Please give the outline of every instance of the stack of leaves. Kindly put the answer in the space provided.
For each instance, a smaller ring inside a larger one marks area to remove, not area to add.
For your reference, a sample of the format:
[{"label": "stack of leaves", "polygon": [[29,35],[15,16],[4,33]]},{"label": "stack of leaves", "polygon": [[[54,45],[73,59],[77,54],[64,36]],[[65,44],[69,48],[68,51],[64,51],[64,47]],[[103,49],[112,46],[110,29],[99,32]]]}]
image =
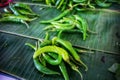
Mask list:
[{"label": "stack of leaves", "polygon": [[31,10],[33,9],[29,8],[31,7],[25,4],[19,3],[12,4],[14,3],[10,3],[9,6],[9,8],[5,8],[4,10],[4,14],[3,12],[2,15],[0,19],[0,22],[11,22],[22,23],[26,25],[27,27],[28,29],[29,27],[29,26],[27,22],[33,21],[33,20],[37,19],[38,15]]},{"label": "stack of leaves", "polygon": [[66,67],[64,63],[67,63],[71,68],[73,70],[80,74],[82,80],[83,80],[83,78],[82,74],[79,70],[78,67],[79,65],[83,65],[85,67],[85,71],[89,70],[88,69],[88,67],[81,61],[80,57],[77,52],[72,46],[72,44],[68,41],[63,40],[57,37],[55,37],[51,40],[48,39],[48,37],[42,42],[41,42],[40,46],[34,47],[36,46],[34,46],[29,43],[27,43],[25,44],[31,47],[35,50],[33,57],[34,64],[37,70],[45,74],[50,74],[48,75],[55,74],[60,74],[59,72],[55,71],[52,70],[48,68],[46,64],[48,64],[52,66],[59,66],[59,68],[61,72],[62,73],[65,80],[69,80],[69,77],[67,72]]}]

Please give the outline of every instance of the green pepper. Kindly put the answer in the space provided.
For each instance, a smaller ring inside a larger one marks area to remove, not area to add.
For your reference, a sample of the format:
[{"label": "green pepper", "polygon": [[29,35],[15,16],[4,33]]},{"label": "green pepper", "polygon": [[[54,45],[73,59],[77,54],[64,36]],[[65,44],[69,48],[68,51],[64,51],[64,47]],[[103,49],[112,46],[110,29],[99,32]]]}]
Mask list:
[{"label": "green pepper", "polygon": [[58,56],[55,60],[51,58],[51,57],[44,53],[43,52],[43,57],[49,64],[54,65],[59,65],[60,64],[62,60],[62,56],[60,55],[58,55]]},{"label": "green pepper", "polygon": [[[22,16],[18,15],[20,16],[16,16],[12,14],[11,15],[1,18],[0,20],[3,21],[11,20],[12,19],[21,20],[28,21],[32,21],[36,19],[37,18],[33,18],[31,19],[25,16],[20,15]],[[7,20],[5,20],[5,19],[6,19]]]},{"label": "green pepper", "polygon": [[108,7],[112,4],[110,3],[106,3],[99,0],[95,0],[96,4],[101,7]]},{"label": "green pepper", "polygon": [[85,0],[73,0],[73,2],[77,2],[78,3],[87,1]]},{"label": "green pepper", "polygon": [[19,16],[17,15],[21,15],[10,2],[9,6],[10,10],[16,15]]},{"label": "green pepper", "polygon": [[37,49],[35,46],[29,43],[26,43],[24,44],[30,47],[34,50],[36,51]]},{"label": "green pepper", "polygon": [[[59,63],[59,68],[61,72],[62,73],[65,80],[69,80],[69,75],[68,75],[66,67],[64,62],[62,60],[60,64]],[[54,53],[49,53],[50,56],[56,59],[57,57],[58,56]]]},{"label": "green pepper", "polygon": [[38,16],[38,15],[32,12],[32,13],[27,11],[23,9],[19,9],[18,12],[23,15],[27,16],[31,16],[29,17],[34,16]]},{"label": "green pepper", "polygon": [[58,16],[50,20],[44,21],[40,21],[40,23],[49,23],[53,21],[59,20],[61,18],[65,16],[69,13],[70,13],[71,9],[68,9],[66,10]]},{"label": "green pepper", "polygon": [[69,78],[66,67],[63,61],[59,64],[59,67],[61,71],[61,73],[62,73],[65,80],[69,80]]},{"label": "green pepper", "polygon": [[59,9],[61,7],[65,0],[60,0],[60,2],[58,6],[57,5],[57,9]]},{"label": "green pepper", "polygon": [[49,69],[49,68],[46,67],[41,64],[40,63],[38,58],[33,58],[34,64],[37,70],[45,74],[49,74],[50,75],[55,74],[59,75],[61,74],[57,72]]},{"label": "green pepper", "polygon": [[7,16],[0,19],[0,22],[11,22],[22,23],[26,25],[27,27],[28,29],[29,27],[29,25],[25,22],[26,20],[29,21],[33,20],[22,16],[18,16],[10,15],[11,16]]},{"label": "green pepper", "polygon": [[53,52],[58,54],[62,56],[63,60],[64,60],[69,63],[69,57],[67,52],[63,49],[59,47],[55,46],[46,46],[41,48],[40,48],[36,51],[35,52],[33,56],[33,58],[37,58],[39,56],[43,53],[48,52]]},{"label": "green pepper", "polygon": [[41,47],[47,46],[52,44],[52,41],[50,40],[45,40],[40,44],[40,48]]},{"label": "green pepper", "polygon": [[51,0],[45,0],[46,4],[50,6],[51,6]]},{"label": "green pepper", "polygon": [[72,46],[73,45],[69,42],[56,37],[54,37],[52,41],[53,44],[56,44],[57,43],[62,45],[63,46],[69,51],[76,61],[77,61],[81,64],[87,69],[85,69],[87,72],[88,68],[82,61],[81,61],[79,56]]},{"label": "green pepper", "polygon": [[69,30],[74,28],[76,26],[73,24],[67,24],[69,23],[64,24],[55,22],[51,22],[51,23],[53,26],[54,27],[58,30]]},{"label": "green pepper", "polygon": [[27,10],[29,12],[33,13],[33,12],[29,5],[28,5],[21,3],[20,3],[13,4],[14,7],[19,9],[19,8]]},{"label": "green pepper", "polygon": [[85,40],[87,35],[87,31],[88,25],[86,21],[87,20],[85,20],[77,15],[74,15],[75,19],[79,21],[81,24],[80,23],[81,26],[78,25],[78,27],[77,25],[78,29],[82,30],[81,29],[82,26],[83,36],[83,40]]}]

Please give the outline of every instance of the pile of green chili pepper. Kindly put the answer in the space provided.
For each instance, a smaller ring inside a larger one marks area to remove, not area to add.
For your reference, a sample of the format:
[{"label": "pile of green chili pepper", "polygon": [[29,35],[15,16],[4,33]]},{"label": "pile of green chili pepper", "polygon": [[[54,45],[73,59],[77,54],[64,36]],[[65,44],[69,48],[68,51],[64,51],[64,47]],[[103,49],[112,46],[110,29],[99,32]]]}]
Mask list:
[{"label": "pile of green chili pepper", "polygon": [[89,32],[88,27],[87,21],[81,17],[77,15],[73,15],[68,17],[62,17],[64,18],[56,21],[53,21],[49,23],[51,24],[43,29],[45,30],[58,31],[59,32],[58,36],[60,37],[60,36],[63,31],[66,32],[66,31],[69,32],[81,32],[83,35],[83,40],[85,40],[88,35],[87,32]]},{"label": "pile of green chili pepper", "polygon": [[25,44],[33,48],[35,51],[33,55],[33,58],[34,64],[37,70],[44,74],[48,74],[50,75],[55,74],[60,75],[60,73],[56,71],[49,69],[46,64],[48,64],[52,66],[58,66],[65,80],[69,80],[69,77],[67,72],[66,65],[67,63],[71,68],[71,69],[75,71],[79,74],[80,74],[82,80],[83,78],[82,74],[79,70],[78,67],[79,65],[83,65],[85,67],[85,71],[89,70],[88,69],[88,67],[81,61],[80,57],[77,52],[72,46],[72,45],[69,41],[63,40],[57,37],[55,37],[51,40],[48,39],[47,35],[44,41],[41,42],[40,45],[36,46],[36,47],[30,44],[31,43],[27,43]]},{"label": "pile of green chili pepper", "polygon": [[[81,80],[83,80],[83,78],[82,74],[78,68],[80,68],[77,66],[82,65],[84,68],[85,66],[85,71],[89,70],[88,69],[87,65],[83,63],[83,62],[78,54],[76,49],[73,48],[71,43],[69,41],[63,40],[60,38],[61,34],[63,31],[72,32],[79,32],[83,34],[83,40],[86,40],[87,35],[88,37],[88,32],[92,32],[88,29],[88,26],[87,21],[78,15],[75,14],[74,11],[89,8],[95,9],[97,7],[108,7],[112,4],[106,0],[31,0],[34,1],[39,1],[44,3],[50,6],[56,6],[56,8],[61,10],[62,12],[60,15],[52,19],[44,21],[44,20],[39,23],[49,24],[48,26],[43,29],[45,30],[56,31],[60,32],[58,33],[58,37],[55,37],[50,40],[49,39],[48,35],[46,35],[46,37],[40,44],[40,45],[34,46],[29,43],[27,43],[25,44],[33,48],[35,51],[33,55],[33,58],[34,64],[37,70],[44,74],[52,75],[55,74],[60,75],[60,73],[51,69],[47,67],[48,65],[48,64],[52,66],[58,66],[65,80],[69,80],[69,76],[67,72],[66,66],[70,66],[72,70],[76,71],[81,77]],[[71,14],[71,13],[73,14],[68,16],[68,14]]]},{"label": "pile of green chili pepper", "polygon": [[33,9],[29,8],[31,7],[25,4],[19,3],[10,3],[9,6],[9,8],[4,8],[4,13],[2,13],[2,15],[0,19],[0,22],[11,22],[22,23],[26,25],[27,27],[28,29],[29,27],[29,26],[27,22],[33,21],[33,20],[37,19],[38,15],[31,10]]},{"label": "pile of green chili pepper", "polygon": [[61,9],[63,11],[74,5],[78,6],[76,7],[80,9],[87,8],[93,8],[94,9],[96,7],[102,7],[103,8],[110,7],[112,3],[110,2],[112,1],[106,0],[33,0],[31,1],[43,2],[48,5],[51,6],[56,6],[57,9]]}]

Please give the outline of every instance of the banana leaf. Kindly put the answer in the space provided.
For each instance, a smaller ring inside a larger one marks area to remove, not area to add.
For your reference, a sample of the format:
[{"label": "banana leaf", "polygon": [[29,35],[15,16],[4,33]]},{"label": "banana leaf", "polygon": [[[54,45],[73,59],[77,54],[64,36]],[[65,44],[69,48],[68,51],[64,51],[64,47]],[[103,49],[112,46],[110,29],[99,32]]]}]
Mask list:
[{"label": "banana leaf", "polygon": [[[67,33],[67,32],[62,34],[62,38],[69,41],[74,45],[77,46],[81,46],[88,49],[88,52],[84,53],[85,54],[80,54],[81,58],[82,59],[84,63],[86,63],[89,69],[86,73],[84,70],[85,69],[81,67],[79,68],[83,74],[84,80],[115,80],[115,76],[114,74],[109,72],[108,69],[113,63],[120,62],[120,16],[120,12],[118,11],[119,7],[114,6],[110,8],[113,10],[107,9],[99,10],[101,9],[95,10],[79,11],[76,13],[87,20],[90,30],[97,32],[97,34],[89,34],[89,35],[86,40],[82,41],[82,34],[78,33]],[[32,57],[34,51],[30,48],[27,46],[25,46],[25,43],[28,42],[35,44],[36,42],[35,40],[12,35],[3,33],[0,33],[0,70],[6,71],[10,73],[21,77],[28,80],[63,80],[65,79],[61,76],[55,75],[52,76],[44,75],[35,69]],[[24,24],[16,23],[0,23],[0,30],[5,31],[13,32],[15,33],[42,39],[45,37],[45,32],[47,31],[43,31],[43,28],[47,26],[47,24],[40,24],[39,21],[43,20],[47,20],[51,19],[55,17],[61,13],[62,12],[54,8],[47,8],[49,7],[44,8],[38,5],[31,5],[32,10],[36,13],[40,15],[40,17],[34,21],[33,21],[29,23],[30,27],[28,30]],[[70,77],[70,80],[80,80],[80,77],[76,72],[72,71],[68,66],[68,73]],[[52,32],[50,38],[56,36],[56,32]],[[94,51],[94,53],[89,53],[90,50]],[[59,71],[57,67],[54,68]]]}]

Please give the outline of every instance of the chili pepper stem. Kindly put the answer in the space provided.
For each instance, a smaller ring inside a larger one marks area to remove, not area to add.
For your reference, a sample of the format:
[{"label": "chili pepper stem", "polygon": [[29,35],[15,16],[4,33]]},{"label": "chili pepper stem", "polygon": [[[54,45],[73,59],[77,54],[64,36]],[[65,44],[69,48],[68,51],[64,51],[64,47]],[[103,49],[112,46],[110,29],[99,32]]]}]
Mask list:
[{"label": "chili pepper stem", "polygon": [[78,70],[76,70],[79,74],[81,78],[81,80],[83,80],[83,76],[82,73]]},{"label": "chili pepper stem", "polygon": [[29,28],[29,26],[25,21],[21,21],[22,23],[26,25],[27,28]]},{"label": "chili pepper stem", "polygon": [[92,31],[89,29],[87,29],[87,32],[93,34],[97,34],[97,32]]},{"label": "chili pepper stem", "polygon": [[86,64],[84,64],[81,60],[77,61],[85,67],[85,71],[88,71],[88,68]]},{"label": "chili pepper stem", "polygon": [[61,38],[61,35],[63,31],[61,31],[63,30],[59,31],[57,36],[59,37],[57,38]]},{"label": "chili pepper stem", "polygon": [[35,51],[36,51],[36,47],[33,45],[29,43],[26,43],[24,44],[30,47]]},{"label": "chili pepper stem", "polygon": [[81,80],[83,80],[83,75],[82,74],[78,69],[78,67],[69,61],[68,62],[68,63],[74,71],[78,72],[81,77]]}]

